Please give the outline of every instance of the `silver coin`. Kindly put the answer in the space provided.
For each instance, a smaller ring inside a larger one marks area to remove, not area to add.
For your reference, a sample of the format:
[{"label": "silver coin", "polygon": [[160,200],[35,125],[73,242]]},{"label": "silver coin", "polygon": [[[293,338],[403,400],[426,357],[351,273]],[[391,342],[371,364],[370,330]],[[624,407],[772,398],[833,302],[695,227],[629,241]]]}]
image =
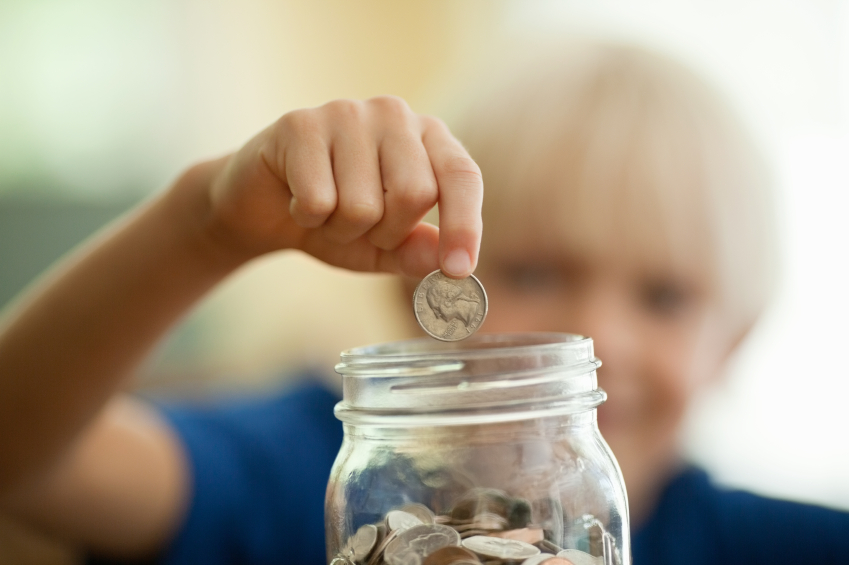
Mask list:
[{"label": "silver coin", "polygon": [[538,528],[523,528],[521,529],[510,530],[492,533],[491,535],[505,539],[510,539],[520,541],[531,544],[536,544],[544,540],[544,533],[542,529]]},{"label": "silver coin", "polygon": [[434,523],[435,515],[427,506],[417,503],[411,503],[400,508],[400,510],[416,517],[424,524],[430,524]]},{"label": "silver coin", "polygon": [[389,531],[382,540],[371,556],[366,565],[375,565],[381,562],[386,548],[396,537],[398,532],[394,531]]},{"label": "silver coin", "polygon": [[540,565],[547,560],[556,557],[552,554],[548,553],[540,553],[540,554],[530,557],[523,561],[521,565]]},{"label": "silver coin", "polygon": [[437,524],[423,524],[412,527],[405,531],[398,534],[396,538],[386,548],[384,552],[384,560],[389,565],[420,565],[423,559],[432,553],[444,547],[451,546],[458,546],[460,542],[459,534],[450,527]]},{"label": "silver coin", "polygon": [[480,555],[497,558],[509,561],[521,561],[540,553],[540,549],[530,544],[521,541],[485,536],[475,536],[463,540],[462,545]]},{"label": "silver coin", "polygon": [[599,557],[595,557],[585,552],[575,549],[565,549],[557,553],[557,557],[564,558],[570,561],[575,565],[602,565],[602,559]]},{"label": "silver coin", "polygon": [[423,524],[423,521],[416,516],[403,510],[394,510],[386,513],[385,522],[388,530],[402,532],[414,526]]},{"label": "silver coin", "polygon": [[446,276],[438,269],[426,276],[419,284],[414,293],[414,313],[420,325],[430,336],[443,341],[458,341],[468,337],[477,331],[483,322],[487,312],[488,306],[486,294],[480,281],[473,275],[459,281]]},{"label": "silver coin", "polygon": [[366,559],[374,548],[377,543],[379,532],[378,527],[370,523],[359,528],[355,534],[348,540],[347,548],[355,561],[362,561]]},{"label": "silver coin", "polygon": [[330,563],[330,565],[354,565],[349,559],[343,556],[336,556]]}]

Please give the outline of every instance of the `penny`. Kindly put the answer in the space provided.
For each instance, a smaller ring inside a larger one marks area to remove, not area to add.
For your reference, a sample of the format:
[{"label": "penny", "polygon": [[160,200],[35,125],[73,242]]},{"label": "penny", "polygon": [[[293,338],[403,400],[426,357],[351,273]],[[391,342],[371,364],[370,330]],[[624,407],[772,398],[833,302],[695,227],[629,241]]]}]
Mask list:
[{"label": "penny", "polygon": [[417,525],[421,525],[423,521],[413,514],[400,510],[393,510],[386,514],[385,522],[388,530],[401,532]]},{"label": "penny", "polygon": [[379,532],[378,527],[370,523],[359,528],[355,534],[350,539],[348,543],[348,549],[350,553],[355,561],[361,561],[366,559],[374,548],[377,543]]},{"label": "penny", "polygon": [[462,547],[456,546],[446,546],[435,551],[427,556],[421,565],[457,565],[461,563],[471,562],[477,564],[479,562],[475,554],[471,551]]},{"label": "penny", "polygon": [[518,561],[526,559],[540,553],[539,548],[527,543],[521,541],[505,539],[487,536],[473,536],[462,541],[463,546],[471,550],[480,555],[497,558],[510,561]]},{"label": "penny", "polygon": [[574,565],[601,565],[602,561],[601,557],[595,557],[582,551],[575,549],[565,549],[557,553],[557,557],[566,559]]},{"label": "penny", "polygon": [[412,527],[398,534],[395,539],[386,548],[384,552],[384,559],[388,565],[420,565],[423,558],[440,549],[447,546],[458,546],[460,542],[459,534],[450,527],[436,524],[421,524]]},{"label": "penny", "polygon": [[477,331],[483,322],[488,308],[486,293],[480,282],[474,275],[458,280],[446,276],[438,269],[426,276],[417,286],[413,298],[415,316],[420,325],[428,335],[442,341],[458,341],[468,337]]},{"label": "penny", "polygon": [[549,558],[540,563],[547,565],[575,565],[573,562],[563,557],[558,557],[554,556],[554,557]]}]

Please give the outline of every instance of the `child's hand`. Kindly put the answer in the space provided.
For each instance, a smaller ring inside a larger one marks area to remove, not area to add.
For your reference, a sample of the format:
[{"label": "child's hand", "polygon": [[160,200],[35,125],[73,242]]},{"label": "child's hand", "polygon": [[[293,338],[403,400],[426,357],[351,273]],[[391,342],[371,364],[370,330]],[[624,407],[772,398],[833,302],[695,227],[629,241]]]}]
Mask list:
[{"label": "child's hand", "polygon": [[[479,168],[439,119],[414,114],[403,100],[393,97],[380,97],[363,101],[339,100],[317,108],[291,111],[222,163],[211,187],[212,225],[217,239],[249,258],[275,249],[293,248],[302,250],[330,264],[360,271],[387,271],[418,277],[438,268],[457,278],[470,274],[476,265],[482,230],[480,214],[483,190]],[[425,214],[438,202],[441,230],[420,222]]]}]

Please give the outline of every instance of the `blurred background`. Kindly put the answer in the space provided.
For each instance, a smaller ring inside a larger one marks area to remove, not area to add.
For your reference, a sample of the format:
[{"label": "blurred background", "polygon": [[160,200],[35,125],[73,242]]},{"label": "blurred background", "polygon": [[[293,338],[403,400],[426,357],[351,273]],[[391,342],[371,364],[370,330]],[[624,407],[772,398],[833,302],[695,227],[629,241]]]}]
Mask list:
[{"label": "blurred background", "polygon": [[[723,482],[761,492],[849,508],[849,368],[840,358],[849,341],[849,221],[849,3],[845,0],[528,0],[359,0],[147,0],[0,0],[0,307],[52,262],[103,224],[168,183],[189,163],[234,149],[286,111],[342,97],[362,98],[387,93],[405,97],[415,111],[440,115],[450,121],[460,111],[463,94],[485,67],[565,37],[590,35],[623,39],[669,52],[715,82],[739,108],[773,163],[780,193],[784,273],[777,302],[732,364],[728,381],[696,409],[686,435],[687,449]],[[341,349],[410,335],[405,300],[392,278],[344,273],[298,255],[284,253],[255,262],[223,285],[170,335],[141,373],[137,387],[149,395],[200,395],[286,386],[286,373],[306,365],[328,375]]]}]

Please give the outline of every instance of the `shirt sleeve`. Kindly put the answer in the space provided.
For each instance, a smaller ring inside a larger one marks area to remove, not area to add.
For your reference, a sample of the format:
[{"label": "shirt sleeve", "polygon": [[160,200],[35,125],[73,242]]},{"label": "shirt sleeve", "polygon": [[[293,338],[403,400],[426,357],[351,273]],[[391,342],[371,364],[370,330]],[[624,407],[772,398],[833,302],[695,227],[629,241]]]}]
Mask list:
[{"label": "shirt sleeve", "polygon": [[159,408],[182,442],[190,464],[191,483],[188,507],[181,527],[163,556],[162,562],[167,564],[204,563],[208,565],[239,563],[261,564],[272,563],[324,564],[326,560],[324,544],[324,497],[330,470],[342,440],[342,426],[333,416],[334,396],[320,387],[308,386],[274,397],[202,406],[163,405]]}]

